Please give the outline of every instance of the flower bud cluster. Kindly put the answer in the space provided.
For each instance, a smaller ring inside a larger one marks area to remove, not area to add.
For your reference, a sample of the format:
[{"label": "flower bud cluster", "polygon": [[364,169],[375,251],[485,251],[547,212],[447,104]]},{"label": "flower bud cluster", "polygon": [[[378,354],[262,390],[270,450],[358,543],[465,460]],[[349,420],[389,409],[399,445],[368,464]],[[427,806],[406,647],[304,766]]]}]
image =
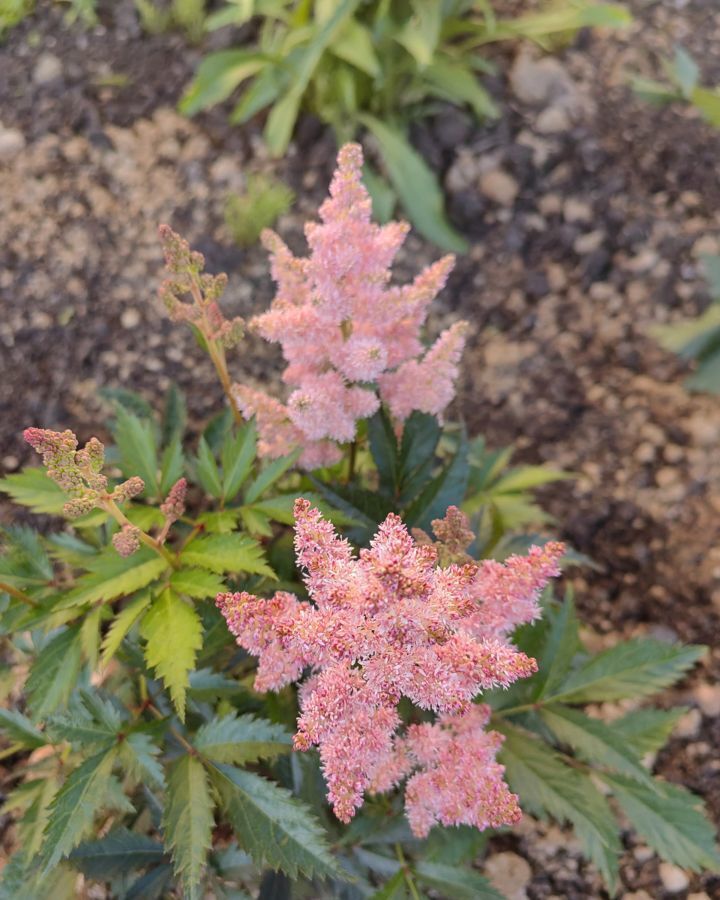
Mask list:
[{"label": "flower bud cluster", "polygon": [[[308,667],[312,672],[299,689],[300,709],[295,745],[299,751],[318,746],[331,804],[340,821],[349,822],[367,791],[386,791],[407,777],[406,808],[413,832],[422,838],[435,822],[486,827],[517,821],[517,799],[503,782],[503,768],[495,760],[502,736],[485,730],[490,711],[472,702],[482,690],[507,685],[536,671],[536,663],[507,641],[511,629],[538,616],[539,591],[558,570],[563,545],[553,543],[502,563],[467,561],[464,549],[472,538],[464,515],[452,507],[446,519],[435,523],[436,536],[463,561],[438,566],[438,548],[430,543],[416,544],[397,515],[388,515],[371,544],[355,558],[350,546],[306,499],[295,502],[295,550],[312,603],[283,591],[266,600],[244,592],[219,594],[216,601],[239,645],[260,658],[255,689],[273,691],[299,679]],[[437,715],[436,722],[402,728],[397,706],[402,696]]]},{"label": "flower bud cluster", "polygon": [[[168,276],[160,286],[159,293],[173,321],[186,322],[197,327],[207,340],[219,341],[226,347],[235,346],[241,339],[244,332],[244,321],[240,318],[226,319],[218,302],[227,284],[227,275],[221,274],[214,276],[204,272],[205,260],[199,252],[191,251],[189,244],[167,225],[160,225],[159,232],[163,246]],[[190,303],[183,301],[188,295],[192,298]]]},{"label": "flower bud cluster", "polygon": [[408,225],[396,221],[380,227],[371,222],[371,200],[361,181],[362,153],[360,146],[350,143],[341,149],[329,196],[319,211],[321,223],[307,223],[305,233],[311,253],[308,258],[296,258],[275,232],[264,231],[263,242],[272,254],[272,275],[279,289],[269,311],[251,320],[251,326],[269,341],[280,343],[287,365],[283,378],[292,389],[286,405],[259,390],[236,384],[235,401],[245,417],[257,416],[260,454],[274,458],[302,445],[301,465],[308,469],[335,462],[342,456],[338,444],[354,440],[358,420],[371,416],[383,401],[400,423],[416,410],[440,416],[452,398],[467,325],[460,321],[443,332],[429,350],[425,350],[419,336],[431,302],[444,286],[455,260],[449,255],[428,266],[410,285],[390,285],[392,263],[408,232]]},{"label": "flower bud cluster", "polygon": [[76,435],[72,431],[57,432],[46,429],[28,428],[24,432],[24,439],[41,455],[48,474],[71,498],[64,506],[64,513],[71,518],[77,518],[109,502],[121,503],[141,493],[144,488],[144,481],[135,475],[108,492],[108,479],[102,473],[104,462],[104,446],[96,437],[91,438],[83,448],[79,449]]}]

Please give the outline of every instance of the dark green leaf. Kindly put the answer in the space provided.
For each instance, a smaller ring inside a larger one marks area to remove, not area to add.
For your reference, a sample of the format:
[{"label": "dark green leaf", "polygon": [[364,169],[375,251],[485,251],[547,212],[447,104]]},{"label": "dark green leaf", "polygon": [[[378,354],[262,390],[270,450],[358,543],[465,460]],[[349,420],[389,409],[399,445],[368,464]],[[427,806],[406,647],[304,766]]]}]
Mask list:
[{"label": "dark green leaf", "polygon": [[404,517],[408,525],[430,531],[432,520],[443,517],[450,505],[460,505],[465,493],[469,471],[466,436],[463,434],[454,456],[443,468],[441,472],[427,485],[420,495],[408,508]]},{"label": "dark green leaf", "polygon": [[368,435],[371,451],[379,476],[381,489],[391,496],[395,495],[398,488],[399,477],[398,464],[398,448],[397,441],[392,423],[385,409],[381,408],[378,412],[367,421]]},{"label": "dark green leaf", "polygon": [[84,833],[92,826],[95,815],[105,801],[105,786],[110,775],[115,757],[114,747],[99,752],[73,770],[51,804],[50,815],[45,835],[45,840],[42,850],[42,861],[45,871],[49,871],[80,842]]},{"label": "dark green leaf", "polygon": [[223,482],[223,500],[228,501],[233,499],[244,483],[252,468],[256,455],[256,446],[257,436],[254,422],[251,422],[241,428],[235,436],[230,432],[225,439],[222,452]]},{"label": "dark green leaf", "polygon": [[567,595],[559,610],[548,610],[545,617],[551,624],[544,645],[538,656],[538,672],[533,680],[537,686],[535,697],[540,699],[555,692],[558,686],[565,678],[570,670],[572,662],[580,648],[579,633],[579,623],[576,615],[574,603],[571,596]]},{"label": "dark green leaf", "polygon": [[503,895],[496,891],[487,879],[471,869],[422,861],[417,863],[414,870],[419,880],[438,891],[450,900],[503,900]]},{"label": "dark green leaf", "polygon": [[292,739],[288,732],[281,726],[262,719],[256,719],[251,715],[238,716],[231,714],[220,718],[216,718],[205,724],[199,729],[194,741],[195,747],[206,757],[220,763],[242,764],[276,756],[288,752],[292,749]]},{"label": "dark green leaf", "polygon": [[53,712],[59,707],[66,704],[79,676],[81,665],[80,624],[76,624],[57,634],[42,650],[33,664],[25,687],[33,719],[41,719]]},{"label": "dark green leaf", "polygon": [[83,842],[69,854],[69,861],[88,877],[105,881],[112,877],[162,862],[164,858],[164,851],[161,843],[144,835],[132,832],[124,828],[116,828],[101,839]]},{"label": "dark green leaf", "polygon": [[221,803],[241,845],[251,854],[257,863],[280,868],[293,878],[300,872],[310,877],[314,875],[339,875],[339,868],[330,853],[320,826],[302,803],[292,798],[289,792],[251,772],[224,765],[212,765],[209,769],[211,779]]},{"label": "dark green leaf", "polygon": [[145,496],[156,497],[159,493],[158,471],[159,467],[156,439],[153,424],[129,412],[122,406],[118,406],[113,431],[119,454],[120,467],[125,477],[140,476],[145,483]]},{"label": "dark green leaf", "polygon": [[0,708],[0,732],[12,742],[29,749],[34,749],[45,745],[47,741],[43,735],[26,716],[16,710]]},{"label": "dark green leaf", "polygon": [[244,494],[244,503],[251,504],[258,500],[261,496],[269,487],[280,479],[285,472],[295,464],[301,453],[301,448],[288,455],[274,460],[269,465],[265,466],[258,476],[249,484]]},{"label": "dark green leaf", "polygon": [[681,707],[667,710],[655,709],[643,709],[635,710],[623,717],[613,721],[612,727],[622,738],[637,756],[641,757],[648,753],[652,753],[662,748],[666,743],[679,719],[687,710]]},{"label": "dark green leaf", "polygon": [[705,654],[706,648],[694,645],[683,646],[670,644],[652,639],[641,639],[623,642],[591,658],[558,686],[555,695],[546,699],[561,700],[566,703],[578,703],[615,700],[631,697],[642,697],[656,692],[674,683]]},{"label": "dark green leaf", "polygon": [[217,464],[207,442],[204,437],[200,437],[198,457],[195,462],[195,469],[200,483],[206,492],[213,497],[217,498],[221,498],[223,494],[220,473]]},{"label": "dark green leaf", "polygon": [[678,866],[695,871],[706,868],[716,872],[720,870],[720,854],[717,849],[714,829],[703,812],[701,799],[679,786],[655,780],[654,788],[648,788],[630,779],[617,775],[602,775],[633,826],[649,845],[664,859]]}]

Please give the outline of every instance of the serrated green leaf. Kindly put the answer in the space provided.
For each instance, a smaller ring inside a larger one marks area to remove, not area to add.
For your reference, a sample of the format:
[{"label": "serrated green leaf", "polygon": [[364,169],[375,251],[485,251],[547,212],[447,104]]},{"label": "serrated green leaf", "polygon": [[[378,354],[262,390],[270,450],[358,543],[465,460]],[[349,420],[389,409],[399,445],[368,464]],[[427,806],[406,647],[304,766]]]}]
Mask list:
[{"label": "serrated green leaf", "polygon": [[303,451],[299,448],[292,453],[274,460],[266,466],[263,469],[259,474],[248,486],[244,494],[244,500],[245,504],[252,504],[260,498],[267,488],[279,480],[286,471],[293,466]]},{"label": "serrated green leaf", "polygon": [[219,499],[222,495],[222,487],[220,473],[217,464],[208,444],[204,437],[201,437],[199,443],[199,450],[197,459],[195,461],[195,467],[196,473],[201,485],[206,492],[212,496]]},{"label": "serrated green leaf", "polygon": [[466,252],[468,243],[452,227],[445,216],[443,194],[434,174],[420,156],[411,146],[402,132],[371,116],[363,114],[359,118],[376,139],[389,177],[399,196],[413,224],[423,236],[445,249],[458,252]]},{"label": "serrated green leaf", "polygon": [[316,875],[343,876],[330,853],[321,827],[304,804],[293,798],[288,791],[251,772],[220,764],[210,764],[209,769],[211,780],[239,842],[251,855],[257,863],[280,868],[293,878],[302,873],[309,877]]},{"label": "serrated green leaf", "polygon": [[111,747],[94,755],[72,771],[50,806],[50,812],[41,859],[45,871],[49,871],[80,842],[84,833],[92,826],[95,815],[101,807],[105,796],[105,787],[111,773],[116,751]]},{"label": "serrated green leaf", "polygon": [[121,557],[112,548],[100,555],[90,563],[94,570],[78,579],[74,588],[62,597],[58,603],[53,606],[56,611],[94,603],[111,601],[119,597],[127,596],[149,585],[169,568],[168,563],[144,548],[129,557]]},{"label": "serrated green leaf", "polygon": [[0,708],[0,732],[14,743],[20,744],[24,748],[33,749],[44,746],[47,742],[43,735],[26,716],[16,710]]},{"label": "serrated green leaf", "polygon": [[167,446],[176,440],[181,443],[187,424],[187,404],[184,394],[173,381],[166,395],[161,427],[161,441],[163,446]]},{"label": "serrated green leaf", "polygon": [[104,838],[81,843],[70,853],[68,859],[79,870],[88,877],[105,881],[112,877],[162,862],[165,857],[164,849],[161,843],[144,835],[133,832],[121,827],[109,832]]},{"label": "serrated green leaf", "polygon": [[203,766],[197,757],[185,755],[174,764],[169,774],[167,798],[163,821],[166,844],[172,851],[175,874],[180,877],[186,897],[191,900],[201,897],[201,876],[211,844],[214,803],[211,796],[207,775]]},{"label": "serrated green leaf", "polygon": [[166,495],[173,485],[182,477],[184,469],[184,461],[181,441],[179,437],[174,437],[163,452],[161,462],[160,485],[160,492],[162,496]]},{"label": "serrated green leaf", "polygon": [[572,662],[580,648],[579,625],[572,596],[567,595],[560,609],[548,611],[545,618],[551,623],[544,645],[538,655],[538,672],[532,679],[537,686],[535,694],[536,699],[540,699],[555,692],[558,686],[565,678],[570,670]]},{"label": "serrated green leaf", "polygon": [[542,706],[538,714],[559,741],[571,747],[581,759],[616,771],[651,787],[653,783],[651,775],[641,764],[622,736],[610,726],[597,719],[590,718],[580,711],[560,705]]},{"label": "serrated green leaf", "polygon": [[145,655],[148,665],[155,669],[169,691],[179,716],[184,722],[185,702],[189,673],[193,670],[198,651],[201,647],[203,630],[201,621],[195,609],[171,590],[167,588],[154,602],[142,619],[141,632],[146,641]]},{"label": "serrated green leaf", "polygon": [[620,734],[627,744],[638,757],[654,752],[662,748],[666,743],[681,716],[688,710],[683,707],[666,710],[656,709],[644,709],[636,710],[619,719],[614,720],[612,724],[613,729]]},{"label": "serrated green leaf", "polygon": [[620,643],[609,649],[591,658],[582,666],[569,675],[550,699],[567,703],[578,703],[617,700],[629,697],[642,697],[656,692],[680,679],[706,652],[706,648],[697,645],[679,646],[652,639],[638,639]]},{"label": "serrated green leaf", "polygon": [[157,497],[159,493],[158,468],[159,470],[157,445],[153,423],[145,419],[141,419],[122,406],[118,406],[113,431],[119,454],[119,465],[125,477],[140,476],[145,484],[144,496]]},{"label": "serrated green leaf", "polygon": [[446,463],[441,472],[425,487],[420,495],[407,509],[404,517],[407,524],[427,531],[431,529],[432,520],[443,517],[450,505],[458,505],[464,496],[466,489],[469,472],[467,439],[463,433],[458,447],[452,459]]},{"label": "serrated green leaf", "polygon": [[272,758],[282,753],[289,752],[292,748],[292,739],[288,732],[280,725],[261,719],[256,719],[251,715],[238,716],[231,714],[221,718],[216,718],[205,724],[199,729],[193,743],[196,748],[206,757],[216,762],[240,765],[261,759]]},{"label": "serrated green leaf", "polygon": [[702,810],[702,800],[682,787],[656,780],[652,789],[619,775],[602,775],[603,779],[611,789],[616,799],[633,826],[649,845],[664,859],[680,867],[696,871],[706,868],[720,873],[720,855],[717,848],[715,831]]},{"label": "serrated green leaf", "polygon": [[49,815],[49,808],[58,788],[55,776],[48,776],[23,783],[10,793],[2,807],[2,813],[24,810],[22,817],[17,823],[17,835],[22,855],[31,860],[40,850]]},{"label": "serrated green leaf", "polygon": [[242,534],[233,533],[203,536],[195,539],[183,550],[181,558],[184,565],[198,566],[220,574],[227,572],[245,572],[251,574],[263,575],[269,578],[275,578],[274,573],[267,563],[261,546],[254,539]]},{"label": "serrated green leaf", "polygon": [[139,781],[144,783],[148,780],[157,786],[164,787],[165,783],[164,770],[157,757],[161,754],[161,748],[155,744],[149,734],[139,731],[128,734],[121,744],[120,749],[123,762]]},{"label": "serrated green leaf", "polygon": [[117,651],[120,645],[142,613],[149,606],[152,595],[148,592],[136,598],[121,610],[113,621],[102,643],[101,665],[105,667]]},{"label": "serrated green leaf", "polygon": [[239,681],[225,676],[208,668],[203,668],[191,673],[190,678],[189,693],[194,697],[202,700],[215,699],[222,696],[231,696],[243,690]]},{"label": "serrated green leaf", "polygon": [[423,861],[419,861],[414,867],[414,871],[419,880],[452,900],[504,900],[503,895],[496,891],[488,880],[473,870],[461,867]]},{"label": "serrated green leaf", "polygon": [[219,593],[225,590],[224,581],[216,574],[205,569],[191,568],[182,568],[182,569],[174,571],[170,579],[170,586],[177,592],[196,599],[214,598]]},{"label": "serrated green leaf", "polygon": [[68,498],[58,485],[48,477],[44,469],[38,468],[27,468],[20,472],[9,475],[0,481],[0,491],[10,496],[15,503],[28,507],[35,513],[44,514],[60,515]]},{"label": "serrated green leaf", "polygon": [[540,816],[551,815],[561,822],[568,821],[572,823],[586,853],[598,867],[612,891],[617,881],[618,857],[621,847],[617,826],[605,800],[588,777],[564,763],[559,755],[543,742],[505,722],[499,722],[494,725],[506,738],[498,759],[506,768],[506,777],[511,789],[521,797],[524,810]]},{"label": "serrated green leaf", "polygon": [[124,900],[160,900],[167,896],[167,888],[172,878],[174,868],[170,865],[159,865],[140,877],[129,887],[127,892],[124,896]]},{"label": "serrated green leaf", "polygon": [[59,707],[66,704],[76,684],[80,672],[81,661],[80,626],[76,624],[57,634],[42,650],[33,664],[25,688],[34,720],[43,718],[53,712]]},{"label": "serrated green leaf", "polygon": [[235,436],[229,432],[224,441],[221,460],[223,469],[222,496],[226,502],[234,498],[244,483],[251,470],[256,457],[257,432],[254,422],[250,422],[241,428]]}]

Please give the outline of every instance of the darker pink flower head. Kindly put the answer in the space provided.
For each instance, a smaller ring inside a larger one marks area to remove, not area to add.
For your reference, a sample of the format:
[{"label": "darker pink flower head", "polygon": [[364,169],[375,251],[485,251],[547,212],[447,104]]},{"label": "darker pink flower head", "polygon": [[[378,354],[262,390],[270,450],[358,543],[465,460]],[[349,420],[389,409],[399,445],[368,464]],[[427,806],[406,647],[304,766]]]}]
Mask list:
[{"label": "darker pink flower head", "polygon": [[[438,566],[438,549],[427,541],[417,544],[398,516],[390,514],[369,546],[356,556],[350,546],[306,499],[295,501],[295,552],[311,600],[303,601],[282,591],[266,601],[245,593],[218,595],[217,603],[239,645],[261,658],[255,685],[258,690],[277,689],[311,673],[299,689],[300,713],[295,749],[318,747],[331,803],[339,819],[347,823],[361,804],[365,792],[387,790],[409,775],[405,801],[413,832],[422,837],[433,824],[472,824],[481,828],[517,820],[517,799],[507,789],[495,757],[502,738],[485,730],[489,713],[472,702],[481,692],[533,674],[537,664],[507,641],[511,628],[535,615],[538,593],[556,571],[562,545],[533,548],[527,557],[513,557],[506,566],[469,563]],[[397,705],[402,696],[439,717],[435,723],[401,730]],[[470,544],[465,521],[453,510],[437,526],[439,533],[457,548]]]},{"label": "darker pink flower head", "polygon": [[392,263],[407,234],[408,225],[396,222],[381,226],[371,221],[371,200],[361,180],[363,158],[360,145],[349,144],[341,148],[328,199],[320,206],[318,223],[308,223],[305,230],[310,256],[296,258],[278,236],[270,231],[263,232],[263,242],[271,254],[271,268],[278,290],[269,310],[253,319],[250,325],[266,339],[280,344],[287,366],[282,379],[291,389],[286,405],[245,387],[236,388],[243,415],[257,414],[260,455],[280,456],[296,445],[304,447],[300,463],[306,468],[327,464],[332,455],[327,447],[353,441],[359,421],[373,415],[383,402],[402,423],[415,409],[440,415],[452,399],[465,332],[462,322],[447,330],[430,350],[425,350],[420,335],[431,302],[443,288],[455,260],[449,255],[426,268],[410,285],[390,285]]}]

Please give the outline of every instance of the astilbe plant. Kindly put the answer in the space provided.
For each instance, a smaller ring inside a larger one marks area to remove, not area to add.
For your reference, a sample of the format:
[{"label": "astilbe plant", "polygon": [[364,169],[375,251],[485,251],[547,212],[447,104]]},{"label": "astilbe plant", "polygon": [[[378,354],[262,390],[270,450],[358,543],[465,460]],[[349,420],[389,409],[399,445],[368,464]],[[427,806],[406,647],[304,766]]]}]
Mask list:
[{"label": "astilbe plant", "polygon": [[[485,731],[490,709],[472,704],[481,691],[507,685],[536,671],[536,662],[514,648],[506,637],[514,628],[539,616],[539,592],[559,570],[562,544],[533,547],[527,557],[512,557],[503,565],[493,562],[438,565],[438,551],[429,543],[417,545],[397,515],[388,516],[370,545],[355,559],[350,546],[306,499],[295,503],[295,550],[312,604],[283,591],[266,601],[245,593],[220,594],[216,600],[239,644],[261,658],[255,684],[256,690],[276,690],[299,679],[308,666],[313,671],[300,687],[301,712],[294,746],[301,751],[318,744],[330,802],[339,820],[348,823],[362,803],[364,791],[385,792],[407,777],[406,810],[414,834],[424,838],[434,823],[472,825],[481,829],[517,822],[521,814],[516,800],[502,780],[503,768],[494,760],[503,738]],[[437,723],[412,724],[401,734],[397,705],[402,697],[438,715]],[[433,523],[439,538],[457,530],[458,509],[451,509],[446,520]],[[457,553],[456,539],[443,549]],[[466,521],[461,523],[461,533],[468,534]]]},{"label": "astilbe plant", "polygon": [[306,469],[331,464],[342,458],[341,445],[355,440],[358,420],[369,418],[385,403],[400,424],[415,410],[440,416],[452,399],[467,324],[458,322],[444,331],[430,349],[425,350],[419,336],[431,302],[443,287],[455,261],[447,255],[423,271],[412,283],[402,286],[390,285],[392,263],[410,228],[405,222],[393,222],[381,227],[371,221],[371,200],[361,181],[362,151],[358,144],[348,144],[341,149],[328,200],[320,207],[320,223],[309,223],[304,231],[311,251],[309,258],[296,258],[275,232],[265,231],[262,240],[272,254],[272,272],[279,289],[270,310],[249,323],[267,340],[280,343],[287,365],[282,379],[293,388],[285,405],[262,391],[236,384],[233,393],[245,417],[256,416],[260,437],[259,451],[270,458],[285,455],[295,446],[304,447],[300,462]]}]

